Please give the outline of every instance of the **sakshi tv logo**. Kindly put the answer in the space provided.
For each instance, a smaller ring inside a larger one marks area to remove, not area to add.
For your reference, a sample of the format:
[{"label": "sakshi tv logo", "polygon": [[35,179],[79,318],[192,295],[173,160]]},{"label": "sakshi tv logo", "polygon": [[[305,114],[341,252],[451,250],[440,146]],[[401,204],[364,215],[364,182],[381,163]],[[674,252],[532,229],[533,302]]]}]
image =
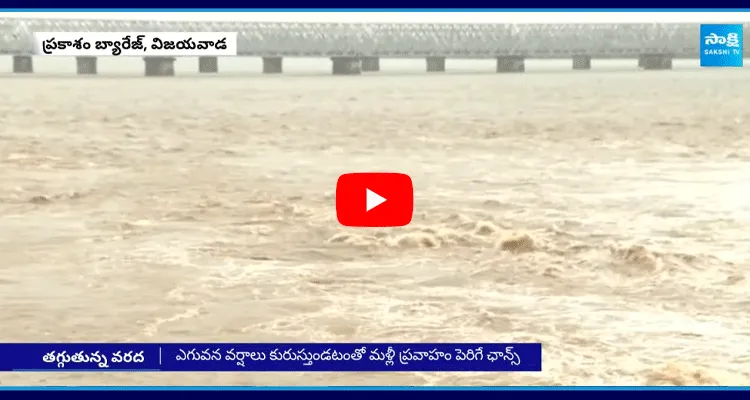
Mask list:
[{"label": "sakshi tv logo", "polygon": [[700,67],[743,67],[743,24],[701,24],[700,29]]}]

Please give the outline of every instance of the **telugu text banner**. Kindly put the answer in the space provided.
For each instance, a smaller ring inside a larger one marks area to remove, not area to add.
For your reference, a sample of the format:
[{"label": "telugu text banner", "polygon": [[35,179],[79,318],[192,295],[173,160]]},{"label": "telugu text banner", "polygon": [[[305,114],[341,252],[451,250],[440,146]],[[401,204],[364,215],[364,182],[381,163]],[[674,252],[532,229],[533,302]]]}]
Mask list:
[{"label": "telugu text banner", "polygon": [[122,57],[135,56],[139,57],[150,56],[237,56],[237,33],[219,32],[35,32],[34,37],[34,50],[35,54],[46,56],[115,56]]},{"label": "telugu text banner", "polygon": [[178,344],[104,344],[82,343],[78,344],[25,343],[21,344],[0,344],[0,371],[238,371],[474,371],[541,371],[542,345],[538,343],[448,343],[433,344],[411,343],[349,343],[327,344],[310,343],[260,344],[227,343],[207,344],[192,343]]}]

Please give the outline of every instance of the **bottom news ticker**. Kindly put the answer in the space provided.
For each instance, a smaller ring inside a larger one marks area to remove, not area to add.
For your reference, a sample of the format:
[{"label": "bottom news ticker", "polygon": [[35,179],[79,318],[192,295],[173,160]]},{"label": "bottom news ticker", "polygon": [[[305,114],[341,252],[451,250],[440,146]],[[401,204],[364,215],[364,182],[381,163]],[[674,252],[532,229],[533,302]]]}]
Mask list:
[{"label": "bottom news ticker", "polygon": [[412,343],[344,343],[332,344],[306,343],[259,344],[225,343],[216,344],[204,343],[161,344],[153,343],[140,344],[50,343],[17,343],[13,344],[0,344],[0,371],[141,371],[145,372],[194,371],[275,371],[280,372],[341,371],[368,371],[373,372],[402,371],[496,371],[519,372],[542,371],[542,345],[538,343],[444,343],[434,344]]}]

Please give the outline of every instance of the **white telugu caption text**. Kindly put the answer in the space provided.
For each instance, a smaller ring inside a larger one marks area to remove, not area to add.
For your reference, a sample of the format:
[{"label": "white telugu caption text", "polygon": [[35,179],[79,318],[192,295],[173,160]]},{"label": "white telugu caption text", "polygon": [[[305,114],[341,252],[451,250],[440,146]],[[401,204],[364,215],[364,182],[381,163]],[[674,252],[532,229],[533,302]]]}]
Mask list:
[{"label": "white telugu caption text", "polygon": [[35,54],[46,56],[113,56],[122,57],[135,56],[139,57],[154,56],[237,56],[237,33],[217,32],[35,32],[34,36]]}]

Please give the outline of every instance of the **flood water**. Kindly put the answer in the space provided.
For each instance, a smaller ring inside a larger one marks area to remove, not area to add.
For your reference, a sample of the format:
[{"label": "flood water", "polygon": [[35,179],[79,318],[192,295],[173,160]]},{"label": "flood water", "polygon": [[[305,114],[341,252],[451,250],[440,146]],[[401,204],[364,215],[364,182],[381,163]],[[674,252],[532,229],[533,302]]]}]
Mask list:
[{"label": "flood water", "polygon": [[[635,60],[594,63],[594,70],[570,72],[569,61],[529,63],[528,74],[494,75],[494,61],[448,62],[449,74],[424,74],[424,61],[382,60],[383,72],[351,77],[332,77],[328,60],[287,60],[288,76],[261,76],[259,60],[222,60],[218,77],[198,77],[196,59],[179,60],[177,78],[143,79],[141,59],[100,60],[101,77],[75,77],[73,59],[35,59],[36,76],[9,77],[10,59],[1,57],[0,96],[0,341],[252,342],[543,342],[543,373],[0,373],[3,385],[744,385],[750,378],[749,270],[750,264],[750,73],[742,69],[698,69],[695,62],[678,62],[674,71],[637,71]],[[336,223],[333,186],[341,173],[384,170],[410,174],[415,184],[416,205],[413,224],[399,229],[349,229]]]}]

